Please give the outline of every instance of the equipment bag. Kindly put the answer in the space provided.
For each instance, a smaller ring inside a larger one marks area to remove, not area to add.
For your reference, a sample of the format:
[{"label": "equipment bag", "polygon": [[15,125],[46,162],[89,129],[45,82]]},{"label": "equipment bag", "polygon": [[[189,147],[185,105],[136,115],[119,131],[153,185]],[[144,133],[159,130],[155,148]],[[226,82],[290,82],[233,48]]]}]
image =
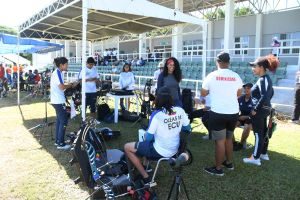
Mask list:
[{"label": "equipment bag", "polygon": [[139,120],[139,114],[138,116],[135,112],[131,112],[127,110],[122,110],[121,112],[120,119],[124,121],[134,122],[138,120]]},{"label": "equipment bag", "polygon": [[109,107],[108,104],[104,103],[97,106],[97,120],[99,121],[103,121],[111,112]]}]

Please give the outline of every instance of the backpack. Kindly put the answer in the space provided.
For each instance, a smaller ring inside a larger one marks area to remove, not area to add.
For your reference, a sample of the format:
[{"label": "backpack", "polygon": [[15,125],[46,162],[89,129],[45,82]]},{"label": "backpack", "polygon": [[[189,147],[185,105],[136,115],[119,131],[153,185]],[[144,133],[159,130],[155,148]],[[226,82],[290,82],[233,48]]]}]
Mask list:
[{"label": "backpack", "polygon": [[122,110],[120,117],[120,119],[125,121],[132,122],[138,121],[140,117],[135,112],[131,112],[127,110]]},{"label": "backpack", "polygon": [[194,105],[193,99],[193,95],[191,89],[186,88],[182,90],[182,100],[183,108],[188,115],[192,113]]},{"label": "backpack", "polygon": [[99,121],[103,121],[111,112],[109,107],[107,103],[104,103],[97,106],[97,120]]}]

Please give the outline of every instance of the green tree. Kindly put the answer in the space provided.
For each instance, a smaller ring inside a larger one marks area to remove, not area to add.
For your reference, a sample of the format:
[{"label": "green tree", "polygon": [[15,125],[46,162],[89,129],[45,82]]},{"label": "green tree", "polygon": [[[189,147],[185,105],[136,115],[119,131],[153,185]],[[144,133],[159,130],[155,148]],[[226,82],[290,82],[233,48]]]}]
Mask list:
[{"label": "green tree", "polygon": [[[209,20],[224,19],[225,17],[225,11],[223,9],[219,8],[217,10],[208,12],[204,15],[204,19],[205,18]],[[254,11],[251,9],[247,7],[243,7],[239,8],[236,8],[234,12],[234,16],[243,16],[250,15],[254,14]]]},{"label": "green tree", "polygon": [[0,33],[4,33],[8,34],[17,35],[17,31],[15,29],[5,26],[0,25]]},{"label": "green tree", "polygon": [[254,11],[247,7],[242,7],[240,8],[236,8],[235,11],[234,16],[243,16],[250,15],[254,14]]}]

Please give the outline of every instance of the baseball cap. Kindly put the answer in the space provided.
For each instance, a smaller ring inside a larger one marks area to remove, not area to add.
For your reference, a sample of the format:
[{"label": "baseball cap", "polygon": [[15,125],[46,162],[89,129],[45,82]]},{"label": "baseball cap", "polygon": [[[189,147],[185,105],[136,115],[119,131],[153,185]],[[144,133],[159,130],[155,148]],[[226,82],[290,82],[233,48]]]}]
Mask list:
[{"label": "baseball cap", "polygon": [[230,61],[230,57],[229,53],[225,52],[221,52],[217,55],[216,59],[218,62],[229,63]]},{"label": "baseball cap", "polygon": [[243,85],[243,88],[247,87],[252,88],[253,84],[251,83],[247,83]]},{"label": "baseball cap", "polygon": [[265,67],[263,68],[268,68],[269,64],[269,62],[267,58],[265,57],[260,57],[258,58],[254,61],[253,62],[249,62],[250,66],[255,66],[257,65]]},{"label": "baseball cap", "polygon": [[[163,68],[164,67],[164,63],[162,62],[160,62],[157,67],[158,68]],[[161,67],[161,65],[162,65],[162,66]]]}]

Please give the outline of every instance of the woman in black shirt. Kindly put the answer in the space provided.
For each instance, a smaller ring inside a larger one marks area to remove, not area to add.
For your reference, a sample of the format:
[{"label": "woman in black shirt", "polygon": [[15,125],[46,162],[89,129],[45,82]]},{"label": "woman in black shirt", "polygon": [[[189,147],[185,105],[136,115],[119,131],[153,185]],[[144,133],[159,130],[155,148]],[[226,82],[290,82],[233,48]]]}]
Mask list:
[{"label": "woman in black shirt", "polygon": [[279,64],[278,60],[275,56],[272,55],[264,57],[260,57],[253,62],[250,62],[254,74],[259,76],[258,80],[251,90],[252,101],[254,106],[251,112],[252,126],[255,137],[255,144],[254,151],[250,158],[243,158],[244,163],[254,164],[260,166],[261,164],[260,159],[265,160],[269,160],[269,157],[267,153],[268,145],[268,138],[266,137],[267,125],[267,118],[270,114],[271,108],[271,100],[274,94],[272,81],[267,73],[266,74],[267,70],[274,72],[277,68]]},{"label": "woman in black shirt", "polygon": [[173,57],[169,57],[171,58],[167,59],[164,65],[164,67],[163,72],[159,75],[157,83],[157,91],[162,87],[166,86],[167,87],[170,89],[173,100],[175,105],[181,107],[182,107],[181,95],[180,90],[179,84],[181,81],[182,77],[182,73],[180,67],[180,65],[177,59]]}]

